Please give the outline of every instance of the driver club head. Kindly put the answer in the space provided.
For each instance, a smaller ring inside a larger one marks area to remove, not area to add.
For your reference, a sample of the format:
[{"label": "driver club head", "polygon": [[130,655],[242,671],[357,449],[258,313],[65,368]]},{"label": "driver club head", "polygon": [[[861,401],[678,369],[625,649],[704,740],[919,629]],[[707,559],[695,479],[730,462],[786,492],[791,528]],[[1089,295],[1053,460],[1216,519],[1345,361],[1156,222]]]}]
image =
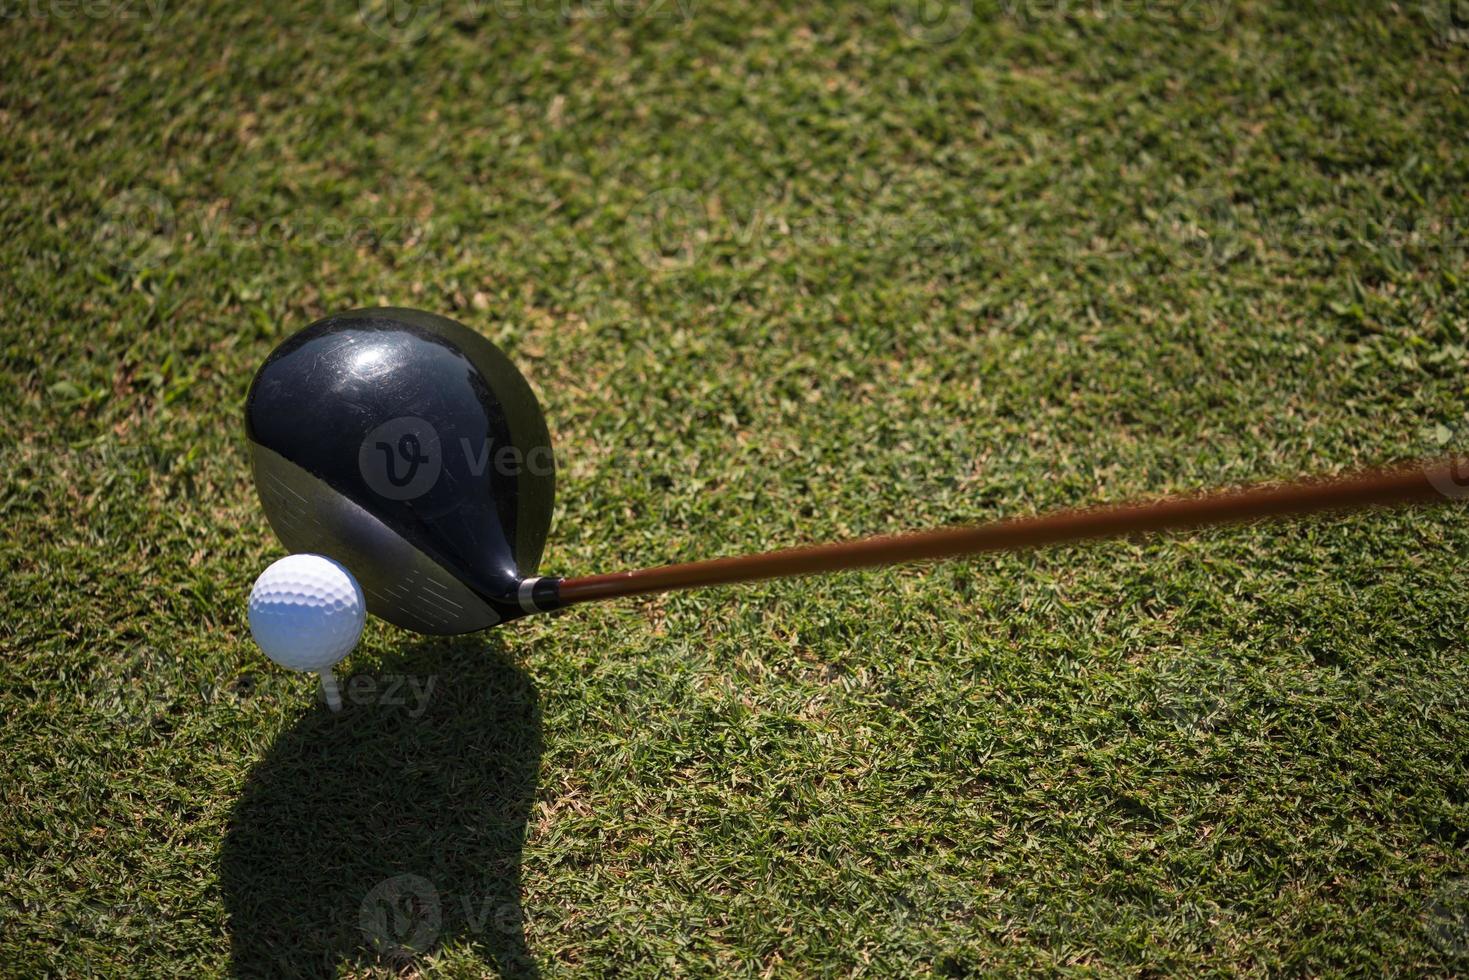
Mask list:
[{"label": "driver club head", "polygon": [[433,635],[475,631],[543,608],[554,589],[535,576],[552,516],[555,476],[549,433],[535,393],[511,361],[484,337],[446,317],[408,309],[381,308],[351,311],[319,320],[282,342],[258,371],[248,391],[245,414],[253,476],[269,523],[289,551],[323,554],[341,562],[362,584],[369,611],[403,628]]}]

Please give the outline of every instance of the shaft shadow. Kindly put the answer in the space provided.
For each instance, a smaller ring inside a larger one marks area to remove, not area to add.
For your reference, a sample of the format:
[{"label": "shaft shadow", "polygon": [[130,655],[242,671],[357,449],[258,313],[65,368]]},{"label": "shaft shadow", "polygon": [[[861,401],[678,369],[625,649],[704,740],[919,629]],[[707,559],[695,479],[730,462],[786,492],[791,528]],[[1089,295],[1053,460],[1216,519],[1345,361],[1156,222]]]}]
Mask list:
[{"label": "shaft shadow", "polygon": [[220,875],[232,942],[232,970],[238,976],[330,976],[372,964],[401,970],[425,952],[469,942],[507,976],[537,975],[526,945],[520,896],[520,860],[528,815],[534,799],[542,747],[539,701],[529,678],[491,641],[461,637],[421,641],[380,673],[343,679],[344,710],[336,715],[319,704],[277,740],[252,773],[230,819],[220,855]]}]

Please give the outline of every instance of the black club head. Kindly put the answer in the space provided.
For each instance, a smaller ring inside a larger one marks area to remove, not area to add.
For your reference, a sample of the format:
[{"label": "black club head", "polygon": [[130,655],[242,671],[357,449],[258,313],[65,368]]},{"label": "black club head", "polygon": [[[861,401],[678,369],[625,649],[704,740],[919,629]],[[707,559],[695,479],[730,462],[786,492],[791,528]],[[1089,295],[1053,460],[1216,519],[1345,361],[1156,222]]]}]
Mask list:
[{"label": "black club head", "polygon": [[534,578],[549,527],[554,501],[554,464],[546,422],[531,387],[509,359],[485,338],[453,320],[416,310],[385,308],[352,311],[319,320],[284,341],[257,372],[246,399],[246,424],[255,482],[271,526],[290,551],[322,553],[343,563],[363,585],[370,611],[395,624],[421,633],[448,634],[479,630],[534,610]]}]

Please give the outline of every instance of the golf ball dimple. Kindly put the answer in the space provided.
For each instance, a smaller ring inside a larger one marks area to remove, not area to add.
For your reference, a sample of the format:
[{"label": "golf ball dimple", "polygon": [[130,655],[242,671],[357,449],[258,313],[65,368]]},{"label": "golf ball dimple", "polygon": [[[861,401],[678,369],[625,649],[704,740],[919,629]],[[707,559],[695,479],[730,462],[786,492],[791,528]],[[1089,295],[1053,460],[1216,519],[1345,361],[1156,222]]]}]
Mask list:
[{"label": "golf ball dimple", "polygon": [[248,620],[253,637],[269,659],[286,668],[305,671],[323,670],[343,659],[357,643],[365,624],[366,606],[363,591],[349,571],[336,561],[316,554],[296,554],[275,561],[258,576],[248,599]]}]

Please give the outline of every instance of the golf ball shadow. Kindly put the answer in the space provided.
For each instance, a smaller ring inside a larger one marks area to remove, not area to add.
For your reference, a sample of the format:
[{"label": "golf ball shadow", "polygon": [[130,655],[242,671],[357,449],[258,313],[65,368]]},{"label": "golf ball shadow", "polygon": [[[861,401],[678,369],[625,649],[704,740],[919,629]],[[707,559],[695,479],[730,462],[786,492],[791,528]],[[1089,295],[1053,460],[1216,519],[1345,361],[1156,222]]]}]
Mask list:
[{"label": "golf ball shadow", "polygon": [[528,814],[534,800],[542,746],[538,696],[528,677],[493,642],[464,637],[421,640],[369,684],[375,697],[349,697],[347,710],[335,715],[320,704],[277,739],[251,773],[230,818],[220,856],[220,872],[231,937],[233,973],[240,976],[331,976],[375,966],[401,971],[443,947],[469,945],[506,976],[534,976],[537,970],[526,946],[520,897],[520,861]]}]

